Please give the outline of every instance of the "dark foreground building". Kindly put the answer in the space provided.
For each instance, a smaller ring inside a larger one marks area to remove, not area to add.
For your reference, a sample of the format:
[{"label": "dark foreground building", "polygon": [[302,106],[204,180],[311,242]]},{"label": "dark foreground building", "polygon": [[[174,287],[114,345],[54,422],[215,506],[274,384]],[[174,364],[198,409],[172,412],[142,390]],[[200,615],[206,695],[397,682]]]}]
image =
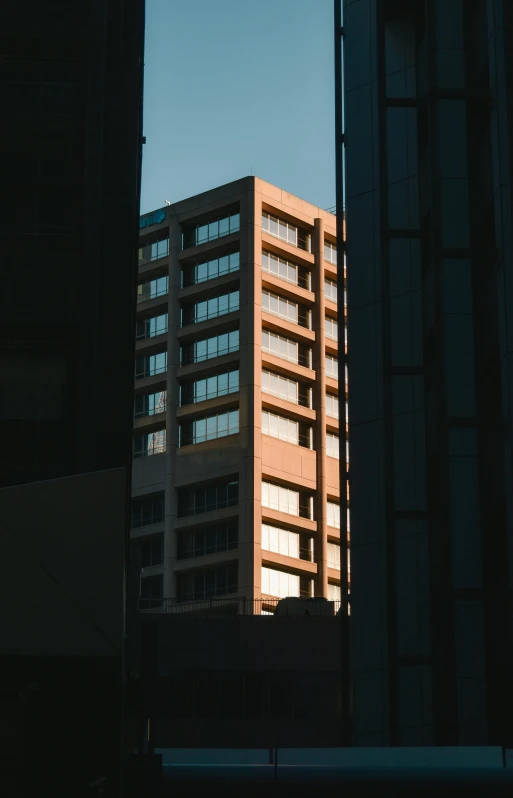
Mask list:
[{"label": "dark foreground building", "polygon": [[131,470],[131,443],[133,400],[133,352],[140,169],[144,0],[52,0],[3,5],[0,14],[0,80],[3,100],[0,115],[1,166],[0,259],[0,555],[0,719],[1,793],[12,795],[30,794],[31,779],[42,793],[76,796],[95,778],[107,777],[107,794],[115,794],[120,769],[125,566]]},{"label": "dark foreground building", "polygon": [[353,745],[436,745],[513,744],[512,622],[511,591],[513,576],[512,405],[513,256],[512,245],[512,132],[513,4],[496,0],[422,0],[407,2],[377,0],[335,1],[337,101],[338,212],[341,216],[344,156],[347,239],[351,530],[352,540]]}]

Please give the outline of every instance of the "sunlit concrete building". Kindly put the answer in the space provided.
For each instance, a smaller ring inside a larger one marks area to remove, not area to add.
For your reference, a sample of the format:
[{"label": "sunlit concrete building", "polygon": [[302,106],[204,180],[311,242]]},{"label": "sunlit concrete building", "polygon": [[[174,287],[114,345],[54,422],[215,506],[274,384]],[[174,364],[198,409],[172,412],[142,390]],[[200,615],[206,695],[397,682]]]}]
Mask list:
[{"label": "sunlit concrete building", "polygon": [[282,596],[323,596],[337,601],[340,597],[340,516],[339,457],[346,457],[345,391],[339,385],[339,358],[343,357],[343,327],[339,336],[337,310],[336,216],[255,177],[246,177],[141,217],[136,351],[132,539],[140,542],[142,559],[141,596],[153,604],[163,598],[179,603],[228,595],[262,600],[262,610]]}]

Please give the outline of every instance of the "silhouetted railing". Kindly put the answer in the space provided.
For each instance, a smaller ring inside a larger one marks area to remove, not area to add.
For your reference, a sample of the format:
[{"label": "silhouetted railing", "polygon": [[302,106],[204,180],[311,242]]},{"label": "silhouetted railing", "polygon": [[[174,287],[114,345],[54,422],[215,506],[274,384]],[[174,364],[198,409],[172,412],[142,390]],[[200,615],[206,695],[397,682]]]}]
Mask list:
[{"label": "silhouetted railing", "polygon": [[313,598],[302,599],[293,597],[285,599],[274,598],[252,599],[241,597],[220,596],[186,601],[179,601],[175,598],[138,598],[137,603],[137,609],[141,612],[149,613],[154,612],[179,615],[189,615],[193,617],[230,616],[238,615],[255,616],[266,616],[275,615],[279,617],[335,617],[341,608],[341,600],[329,601],[325,599]]}]

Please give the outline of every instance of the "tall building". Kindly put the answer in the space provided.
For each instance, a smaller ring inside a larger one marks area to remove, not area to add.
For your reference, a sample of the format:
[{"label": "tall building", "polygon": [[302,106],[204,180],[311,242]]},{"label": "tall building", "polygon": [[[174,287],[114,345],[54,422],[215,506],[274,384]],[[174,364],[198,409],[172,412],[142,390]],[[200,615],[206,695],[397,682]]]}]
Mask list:
[{"label": "tall building", "polygon": [[160,606],[162,597],[174,604],[233,595],[258,600],[263,611],[271,611],[278,597],[313,596],[340,599],[340,520],[339,455],[345,458],[345,391],[340,394],[341,412],[339,417],[337,286],[335,216],[255,177],[246,177],[141,217],[136,345],[132,539],[140,543],[142,559],[141,597],[151,606]]},{"label": "tall building", "polygon": [[[2,194],[0,219],[1,273],[0,310],[0,559],[3,564],[0,591],[0,778],[6,795],[31,794],[42,789],[56,795],[80,795],[91,781],[104,777],[106,794],[115,794],[119,784],[121,746],[125,563],[129,533],[136,271],[142,131],[142,89],[144,9],[143,0],[30,0],[22,6],[5,3],[0,11],[0,69],[3,99],[0,121]],[[18,793],[11,783],[24,782]]]},{"label": "tall building", "polygon": [[512,626],[513,542],[512,461],[512,154],[512,4],[498,0],[420,0],[413,2],[378,0],[335,1],[338,208],[345,202],[347,237],[348,346],[351,502],[353,743],[357,745],[513,745]]}]

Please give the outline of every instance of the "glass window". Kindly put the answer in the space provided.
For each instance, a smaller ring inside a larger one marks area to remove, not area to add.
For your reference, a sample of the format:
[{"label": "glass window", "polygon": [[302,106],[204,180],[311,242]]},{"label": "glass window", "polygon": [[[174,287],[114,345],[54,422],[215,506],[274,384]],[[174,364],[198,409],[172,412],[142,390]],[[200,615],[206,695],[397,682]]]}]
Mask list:
[{"label": "glass window", "polygon": [[184,344],[181,348],[181,366],[210,359],[239,350],[239,330],[233,330],[228,333],[224,333],[204,340],[197,341],[191,344]]},{"label": "glass window", "polygon": [[327,377],[328,376],[332,378],[338,380],[338,359],[333,357],[326,354],[325,363]]},{"label": "glass window", "polygon": [[188,264],[183,267],[181,277],[181,283],[182,287],[201,283],[239,270],[239,265],[240,259],[239,252],[234,252],[220,257],[196,263],[192,265]]},{"label": "glass window", "polygon": [[295,323],[298,321],[298,305],[295,303],[283,297],[276,295],[264,290],[262,293],[262,308],[271,313],[282,317]]},{"label": "glass window", "polygon": [[238,433],[239,429],[239,412],[238,409],[190,421],[183,421],[179,427],[179,446],[186,446]]},{"label": "glass window", "polygon": [[262,413],[262,433],[298,445],[299,443],[299,426],[298,422],[287,419],[264,410]]},{"label": "glass window", "polygon": [[340,506],[336,503],[327,501],[327,525],[333,528],[340,529]]},{"label": "glass window", "polygon": [[166,389],[158,392],[153,393],[136,395],[134,403],[134,417],[136,418],[158,414],[166,411],[167,395]]},{"label": "glass window", "polygon": [[179,560],[194,557],[199,557],[214,553],[236,549],[238,544],[238,524],[237,519],[229,519],[229,520],[190,530],[184,530],[178,534],[177,556]]},{"label": "glass window", "polygon": [[262,506],[288,514],[308,518],[312,518],[312,511],[311,500],[305,494],[263,481],[262,484]]},{"label": "glass window", "polygon": [[338,340],[338,326],[337,321],[329,317],[325,317],[325,331],[326,337],[336,341]]},{"label": "glass window", "polygon": [[140,245],[139,250],[138,261],[139,265],[167,256],[169,253],[169,237],[167,232],[162,232],[147,239]]},{"label": "glass window", "polygon": [[262,549],[299,559],[299,534],[288,530],[263,523],[262,526]]},{"label": "glass window", "polygon": [[131,527],[135,529],[145,526],[164,522],[164,494],[160,493],[152,496],[147,496],[139,498],[134,498],[132,502]]},{"label": "glass window", "polygon": [[195,224],[184,225],[182,240],[183,249],[198,245],[238,231],[240,228],[240,217],[239,213],[229,213],[221,211],[207,221],[203,221]]},{"label": "glass window", "polygon": [[293,574],[265,567],[262,567],[261,578],[261,590],[263,594],[274,596],[279,598],[294,597],[300,597],[300,579],[298,575]]},{"label": "glass window", "polygon": [[139,433],[134,435],[133,448],[133,454],[134,458],[139,458],[156,454],[166,453],[166,428],[147,433]]},{"label": "glass window", "polygon": [[311,247],[311,237],[308,232],[301,230],[295,226],[264,211],[262,217],[262,230],[294,246],[298,246],[303,249],[310,251]]},{"label": "glass window", "polygon": [[327,456],[334,458],[339,459],[339,440],[338,436],[328,433],[326,436],[326,446]]},{"label": "glass window", "polygon": [[295,363],[298,363],[298,344],[293,341],[266,330],[262,330],[262,349],[272,354]]},{"label": "glass window", "polygon": [[160,277],[142,282],[143,283],[138,284],[137,299],[138,302],[150,300],[168,294],[168,274]]},{"label": "glass window", "polygon": [[167,312],[156,316],[137,320],[136,333],[136,337],[138,340],[150,338],[167,332],[168,326],[168,316]]},{"label": "glass window", "polygon": [[325,279],[325,297],[333,302],[337,302],[337,283],[328,279]]},{"label": "glass window", "polygon": [[328,583],[328,600],[331,601],[337,601],[337,602],[341,601],[341,587],[332,583]]},{"label": "glass window", "polygon": [[336,265],[337,263],[337,250],[336,245],[331,243],[332,242],[325,241],[324,246],[324,259]]},{"label": "glass window", "polygon": [[326,398],[326,414],[331,417],[338,419],[339,417],[339,404],[338,397],[327,393]]},{"label": "glass window", "polygon": [[137,379],[155,375],[167,371],[167,352],[161,352],[153,355],[140,357],[136,358],[136,366],[135,375]]},{"label": "glass window", "polygon": [[341,566],[340,555],[340,545],[335,543],[328,542],[327,547],[327,553],[328,567],[340,570]]},{"label": "glass window", "polygon": [[294,381],[277,374],[264,370],[262,373],[262,392],[267,393],[298,404],[298,383]]}]

